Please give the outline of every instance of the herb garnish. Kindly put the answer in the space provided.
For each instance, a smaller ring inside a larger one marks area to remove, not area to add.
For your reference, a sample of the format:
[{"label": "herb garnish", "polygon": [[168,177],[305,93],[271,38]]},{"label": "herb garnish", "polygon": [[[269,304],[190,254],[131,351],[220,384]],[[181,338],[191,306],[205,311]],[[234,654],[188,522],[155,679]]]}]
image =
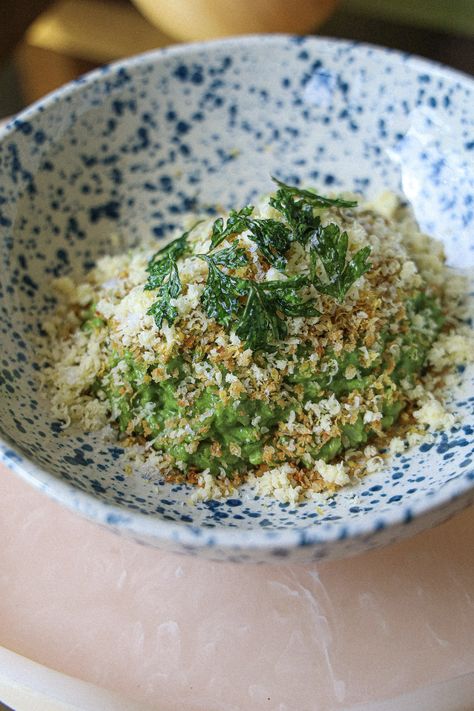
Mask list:
[{"label": "herb garnish", "polygon": [[[359,277],[363,275],[371,268],[371,264],[367,261],[371,251],[369,245],[361,249],[347,262],[348,238],[347,232],[342,232],[337,224],[331,223],[324,227],[319,226],[311,239],[310,250],[310,266],[311,282],[318,291],[331,296],[341,303],[344,299],[349,289]],[[329,281],[323,282],[319,277],[317,268],[319,259],[322,263]]]},{"label": "herb garnish", "polygon": [[258,219],[252,217],[254,207],[250,204],[238,211],[231,210],[226,224],[222,218],[218,218],[214,223],[211,234],[211,250],[213,250],[227,238],[241,234],[245,231],[249,232],[248,237],[258,245],[263,256],[271,265],[278,269],[284,269],[286,265],[284,254],[288,251],[291,242],[289,229],[282,222],[271,219]]},{"label": "herb garnish", "polygon": [[232,235],[238,235],[248,229],[248,223],[247,218],[252,214],[254,207],[250,205],[247,205],[239,211],[231,210],[225,224],[223,218],[218,218],[213,225],[211,235],[211,249],[215,249],[218,245],[228,237]]},{"label": "herb garnish", "polygon": [[195,255],[203,258],[207,257],[210,260],[217,266],[224,266],[230,268],[236,268],[248,265],[248,260],[245,249],[238,246],[234,243],[231,247],[220,250],[211,257],[207,255]]},{"label": "herb garnish", "polygon": [[177,315],[177,310],[171,303],[171,299],[177,297],[181,291],[181,285],[176,260],[184,255],[188,250],[188,244],[187,240],[190,233],[202,220],[193,225],[189,230],[154,254],[147,265],[148,278],[144,290],[158,290],[157,299],[146,313],[154,317],[157,327],[161,328],[165,319],[170,326],[174,321]]},{"label": "herb garnish", "polygon": [[291,245],[290,230],[282,222],[272,219],[252,219],[248,222],[250,231],[249,238],[256,243],[265,259],[274,267],[279,270],[284,270],[286,266],[287,262],[285,255]]},{"label": "herb garnish", "polygon": [[[348,236],[334,222],[322,227],[320,216],[314,210],[331,207],[348,208],[356,206],[356,201],[324,197],[310,191],[291,186],[273,178],[279,187],[269,202],[283,217],[283,221],[253,217],[253,206],[247,205],[238,211],[232,210],[226,220],[218,218],[212,226],[210,251],[204,254],[189,255],[206,261],[208,268],[207,279],[200,300],[207,315],[226,328],[235,330],[236,335],[252,350],[275,350],[277,341],[283,339],[288,333],[287,318],[320,316],[310,295],[311,287],[342,302],[353,283],[371,268],[369,261],[370,247],[363,247],[348,260]],[[177,260],[189,252],[188,235],[197,223],[190,230],[155,254],[150,261],[147,269],[149,276],[145,289],[158,291],[157,300],[147,312],[155,317],[156,325],[161,328],[165,319],[171,326],[178,312],[171,302],[181,291]],[[256,244],[261,258],[283,274],[279,280],[259,281],[228,272],[250,266],[247,251],[235,238],[244,232]],[[287,276],[284,271],[287,265],[287,255],[293,242],[299,243],[308,254],[308,271],[298,276]],[[224,240],[231,241],[231,246],[215,251]],[[323,267],[327,280],[321,278],[320,263]]]},{"label": "herb garnish", "polygon": [[288,331],[287,324],[283,316],[294,317],[303,316],[308,317],[321,315],[319,311],[313,305],[314,299],[303,300],[298,293],[298,289],[307,284],[307,278],[302,276],[283,280],[263,282],[248,282],[248,296],[245,308],[238,321],[235,332],[245,343],[247,347],[256,350],[272,351],[276,349],[275,342],[284,338]]},{"label": "herb garnish", "polygon": [[287,332],[287,326],[281,315],[292,317],[301,316],[315,316],[320,314],[314,307],[311,299],[303,301],[297,290],[308,283],[307,277],[303,275],[285,279],[260,282],[245,278],[241,278],[224,273],[218,266],[230,268],[246,266],[248,262],[245,251],[235,245],[218,251],[214,254],[195,255],[206,261],[209,270],[205,287],[201,297],[201,302],[208,317],[227,327],[235,322],[235,333],[253,350],[271,350],[271,340],[283,338]]},{"label": "herb garnish", "polygon": [[[165,319],[170,326],[173,323],[177,315],[177,311],[171,303],[171,299],[177,297],[181,290],[181,283],[176,262],[176,255],[180,256],[185,253],[177,248],[175,252],[170,250],[169,254],[162,259],[153,261],[148,266],[149,275],[148,280],[145,286],[145,290],[158,290],[157,299],[147,312],[154,317],[157,327],[161,328]],[[179,242],[180,238],[175,242]]]},{"label": "herb garnish", "polygon": [[[247,293],[247,288],[244,280],[235,277],[224,273],[221,269],[218,268],[219,260],[206,255],[199,256],[208,263],[208,275],[205,287],[201,297],[201,302],[208,317],[214,319],[219,323],[225,326],[229,326],[235,319],[235,315],[238,314],[241,308],[241,303],[240,299]],[[218,257],[219,253],[215,256]]]},{"label": "herb garnish", "polygon": [[293,197],[299,198],[306,202],[308,202],[315,207],[325,208],[330,207],[337,207],[348,208],[357,206],[357,201],[347,200],[339,198],[330,198],[322,196],[312,191],[298,188],[298,187],[288,185],[273,176],[272,175],[272,180],[279,186],[280,190]]},{"label": "herb garnish", "polygon": [[276,341],[284,337],[287,331],[286,324],[272,307],[272,303],[265,292],[254,283],[248,283],[246,303],[235,330],[237,336],[252,350],[271,350],[275,349],[270,345],[271,341]]},{"label": "herb garnish", "polygon": [[297,202],[291,193],[283,189],[279,189],[269,200],[270,205],[282,214],[290,228],[292,241],[298,242],[304,247],[320,224],[320,216],[314,214],[314,208],[312,204],[301,200]]}]

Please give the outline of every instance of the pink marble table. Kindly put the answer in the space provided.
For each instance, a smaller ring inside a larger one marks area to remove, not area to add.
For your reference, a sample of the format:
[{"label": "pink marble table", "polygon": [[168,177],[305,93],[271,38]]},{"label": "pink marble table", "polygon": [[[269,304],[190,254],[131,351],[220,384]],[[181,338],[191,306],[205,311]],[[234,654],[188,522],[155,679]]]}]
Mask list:
[{"label": "pink marble table", "polygon": [[62,672],[106,688],[162,711],[329,711],[401,694],[414,688],[474,672],[474,509],[469,509],[442,526],[396,545],[355,558],[308,567],[272,567],[236,566],[170,555],[130,543],[80,518],[44,497],[0,466],[0,645]]}]

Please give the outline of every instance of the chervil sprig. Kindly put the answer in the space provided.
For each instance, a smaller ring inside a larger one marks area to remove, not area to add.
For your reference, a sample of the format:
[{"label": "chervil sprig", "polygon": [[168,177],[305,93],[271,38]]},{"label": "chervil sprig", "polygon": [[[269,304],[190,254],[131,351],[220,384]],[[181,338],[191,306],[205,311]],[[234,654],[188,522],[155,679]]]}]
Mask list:
[{"label": "chervil sprig", "polygon": [[291,317],[303,316],[308,317],[321,315],[319,311],[315,308],[313,299],[304,299],[297,291],[308,283],[308,278],[303,275],[285,280],[280,280],[259,282],[247,281],[248,290],[246,295],[245,308],[241,313],[235,329],[236,334],[245,342],[246,347],[257,350],[273,351],[276,347],[276,343],[287,335],[288,327],[284,316]]},{"label": "chervil sprig", "polygon": [[254,351],[259,350],[274,350],[274,342],[285,337],[287,330],[286,324],[279,314],[272,308],[272,304],[264,290],[258,288],[257,284],[249,282],[247,286],[247,296],[244,308],[236,325],[235,333],[245,344],[249,348]]},{"label": "chervil sprig", "polygon": [[303,299],[299,291],[302,288],[309,285],[310,281],[306,275],[301,275],[284,280],[262,282],[258,285],[260,289],[268,294],[272,302],[272,306],[275,310],[280,312],[289,317],[313,317],[321,315],[314,305],[314,298]]},{"label": "chervil sprig", "polygon": [[247,218],[252,214],[254,209],[252,205],[248,205],[238,211],[231,210],[225,223],[223,218],[218,218],[213,225],[211,235],[211,250],[215,249],[220,244],[227,238],[231,236],[240,234],[249,228]]},{"label": "chervil sprig", "polygon": [[283,338],[287,331],[287,326],[284,317],[303,316],[307,317],[320,315],[312,299],[303,299],[298,290],[309,283],[308,277],[303,275],[284,280],[258,282],[225,274],[218,266],[220,251],[214,257],[207,255],[200,255],[208,264],[208,276],[201,300],[207,316],[226,326],[235,324],[235,332],[251,350],[271,350],[275,344],[271,342]]},{"label": "chervil sprig", "polygon": [[[351,259],[347,262],[348,242],[348,236],[346,232],[341,232],[339,226],[331,223],[324,227],[319,226],[312,238],[310,246],[310,268],[311,280],[315,288],[320,292],[331,296],[342,303],[348,291],[355,281],[368,271],[372,267],[368,260],[371,251],[369,246],[359,249]],[[328,280],[323,282],[318,273],[318,266],[319,260],[322,264]]]},{"label": "chervil sprig", "polygon": [[306,245],[313,234],[320,224],[320,216],[314,214],[314,208],[312,204],[303,200],[295,200],[291,193],[283,189],[279,189],[274,196],[270,196],[270,205],[276,209],[285,219],[290,229],[290,235],[291,241],[297,242],[306,247]]},{"label": "chervil sprig", "polygon": [[147,266],[148,279],[144,287],[145,290],[154,290],[158,291],[156,300],[146,313],[152,315],[158,328],[162,327],[165,319],[170,326],[177,317],[177,312],[170,299],[177,298],[181,291],[181,283],[176,261],[189,251],[188,240],[189,233],[203,221],[198,221],[192,227],[153,255]]},{"label": "chervil sprig", "polygon": [[297,291],[309,283],[309,277],[302,275],[286,279],[257,282],[251,279],[234,276],[222,271],[221,266],[231,269],[247,266],[248,262],[245,250],[234,243],[231,247],[207,254],[196,255],[208,264],[208,275],[201,299],[206,315],[226,327],[234,326],[236,334],[253,350],[270,350],[275,347],[274,341],[283,338],[287,331],[287,327],[284,317],[309,316],[319,315],[313,304],[313,300],[304,300]]},{"label": "chervil sprig", "polygon": [[208,262],[212,261],[215,266],[222,266],[233,269],[245,266],[248,264],[248,259],[245,251],[246,250],[234,243],[231,247],[220,250],[212,255],[196,255],[202,258],[206,257]]},{"label": "chervil sprig", "polygon": [[[342,302],[351,286],[372,267],[369,261],[370,247],[363,247],[348,260],[348,235],[333,223],[322,226],[319,211],[330,207],[349,208],[356,205],[355,201],[323,197],[311,191],[288,185],[274,178],[279,188],[269,202],[282,216],[282,220],[252,217],[254,209],[250,204],[238,211],[232,210],[226,220],[218,217],[211,229],[211,243],[209,253],[190,255],[206,261],[208,272],[201,299],[205,313],[227,329],[232,330],[253,350],[274,350],[278,342],[288,334],[287,318],[314,317],[321,315],[307,289],[312,286],[318,291]],[[172,302],[182,290],[177,263],[178,259],[190,253],[188,231],[154,255],[147,268],[149,274],[145,289],[157,291],[157,299],[147,312],[154,316],[157,325],[160,329],[165,319],[171,325],[177,317],[177,311]],[[242,270],[254,263],[255,255],[260,255],[262,260],[282,272],[282,279],[257,281]],[[288,254],[296,241],[303,247],[307,256],[307,270],[296,276],[285,275]],[[248,248],[242,240],[235,239],[244,232],[257,246],[257,251]],[[217,250],[224,240],[228,240],[232,246]]]},{"label": "chervil sprig", "polygon": [[157,298],[153,305],[148,309],[147,314],[152,315],[158,328],[161,328],[165,319],[170,326],[175,320],[177,315],[177,309],[172,305],[171,300],[179,295],[181,291],[181,283],[176,263],[170,260],[169,265],[169,270],[166,275],[166,280],[157,289],[158,293]]},{"label": "chervil sprig", "polygon": [[347,200],[340,198],[329,198],[318,194],[312,191],[288,185],[273,176],[272,179],[279,187],[279,189],[285,192],[289,196],[300,199],[318,208],[336,207],[347,208],[355,207],[357,205],[357,201]]},{"label": "chervil sprig", "polygon": [[249,238],[257,244],[261,253],[268,263],[277,269],[283,271],[287,263],[286,255],[291,245],[290,231],[288,227],[281,222],[273,219],[248,219]]},{"label": "chervil sprig", "polygon": [[242,298],[247,294],[247,281],[223,272],[218,266],[224,266],[230,268],[241,267],[248,263],[244,249],[233,247],[221,250],[214,255],[207,254],[197,255],[207,263],[208,269],[208,274],[205,286],[201,296],[201,302],[208,317],[213,319],[224,326],[228,326],[235,320],[242,309]]},{"label": "chervil sprig", "polygon": [[248,237],[258,245],[263,256],[274,267],[283,270],[286,265],[285,255],[291,245],[290,230],[282,222],[271,219],[257,219],[252,217],[254,206],[248,205],[238,211],[231,210],[226,223],[222,218],[218,218],[213,225],[211,235],[211,251],[219,246],[225,239],[241,234],[248,230]]}]

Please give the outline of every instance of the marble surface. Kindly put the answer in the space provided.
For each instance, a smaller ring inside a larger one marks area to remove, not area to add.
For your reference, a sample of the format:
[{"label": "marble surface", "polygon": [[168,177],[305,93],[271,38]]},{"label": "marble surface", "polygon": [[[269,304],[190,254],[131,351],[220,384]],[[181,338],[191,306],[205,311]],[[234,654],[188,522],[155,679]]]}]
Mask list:
[{"label": "marble surface", "polygon": [[127,542],[63,509],[0,466],[0,645],[65,673],[106,688],[162,711],[261,711],[330,711],[401,694],[417,687],[474,672],[474,572],[472,548],[474,537],[474,508],[470,508],[447,523],[407,541],[359,557],[313,566],[238,566],[175,556]]}]

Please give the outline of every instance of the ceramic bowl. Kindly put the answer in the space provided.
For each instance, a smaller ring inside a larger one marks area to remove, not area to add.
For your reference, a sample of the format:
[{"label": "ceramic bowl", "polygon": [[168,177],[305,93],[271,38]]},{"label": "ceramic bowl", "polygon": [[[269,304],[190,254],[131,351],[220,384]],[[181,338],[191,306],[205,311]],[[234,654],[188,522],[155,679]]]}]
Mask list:
[{"label": "ceramic bowl", "polygon": [[412,203],[423,228],[444,240],[451,263],[465,267],[474,261],[472,234],[474,222],[472,166],[474,158],[473,83],[468,77],[422,60],[379,48],[339,41],[281,36],[255,36],[166,49],[105,67],[55,92],[14,119],[2,134],[0,144],[0,332],[1,336],[0,409],[1,458],[10,468],[47,495],[92,520],[137,541],[166,549],[235,561],[309,561],[352,554],[402,538],[439,523],[474,500],[474,377],[470,367],[460,373],[460,385],[451,392],[451,405],[463,419],[460,429],[438,432],[434,440],[395,458],[387,468],[344,490],[321,507],[311,502],[294,507],[256,496],[245,488],[228,500],[190,503],[190,488],[126,476],[120,444],[104,444],[97,435],[62,429],[49,412],[47,395],[41,389],[36,340],[43,317],[52,309],[51,278],[67,274],[78,276],[91,267],[98,256],[110,252],[113,233],[129,244],[152,234],[158,240],[182,222],[184,213],[210,205],[238,206],[271,188],[271,173],[291,183],[312,184],[327,192],[346,188],[372,196],[386,188],[403,192]]}]

